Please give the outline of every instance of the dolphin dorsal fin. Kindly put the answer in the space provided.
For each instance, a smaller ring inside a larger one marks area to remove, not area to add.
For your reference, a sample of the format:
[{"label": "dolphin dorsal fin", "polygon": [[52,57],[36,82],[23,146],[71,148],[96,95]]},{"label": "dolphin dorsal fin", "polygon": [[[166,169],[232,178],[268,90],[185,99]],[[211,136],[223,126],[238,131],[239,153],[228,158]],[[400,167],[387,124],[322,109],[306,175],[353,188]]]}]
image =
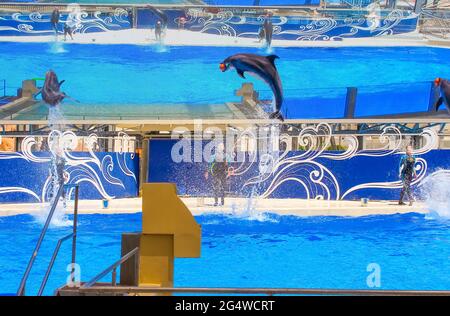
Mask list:
[{"label": "dolphin dorsal fin", "polygon": [[270,55],[266,56],[266,57],[275,68],[276,68],[275,63],[275,59],[279,59],[279,56],[275,55]]}]

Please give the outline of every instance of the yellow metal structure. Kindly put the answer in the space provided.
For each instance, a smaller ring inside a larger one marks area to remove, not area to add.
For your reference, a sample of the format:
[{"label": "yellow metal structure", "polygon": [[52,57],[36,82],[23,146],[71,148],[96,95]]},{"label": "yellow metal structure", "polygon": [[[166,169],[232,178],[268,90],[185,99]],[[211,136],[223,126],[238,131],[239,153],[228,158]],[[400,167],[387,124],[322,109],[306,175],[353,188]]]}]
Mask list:
[{"label": "yellow metal structure", "polygon": [[138,282],[138,286],[152,286],[169,287],[173,286],[174,257],[200,257],[201,235],[201,229],[188,209],[177,195],[175,183],[143,183],[142,200],[142,233],[140,237],[139,273]]}]

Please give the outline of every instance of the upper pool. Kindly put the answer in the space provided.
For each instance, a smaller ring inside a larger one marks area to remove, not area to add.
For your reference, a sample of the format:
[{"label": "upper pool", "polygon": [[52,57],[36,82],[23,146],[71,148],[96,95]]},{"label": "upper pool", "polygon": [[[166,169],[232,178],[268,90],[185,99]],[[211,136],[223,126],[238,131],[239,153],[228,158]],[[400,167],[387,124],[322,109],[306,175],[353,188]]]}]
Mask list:
[{"label": "upper pool", "polygon": [[[169,47],[161,50],[154,46],[136,45],[92,45],[66,44],[56,53],[53,44],[11,43],[0,43],[0,79],[6,79],[8,87],[19,87],[23,79],[42,78],[48,69],[55,70],[60,79],[66,80],[63,90],[95,111],[96,105],[120,105],[118,111],[127,112],[126,108],[146,104],[168,104],[211,105],[240,100],[233,93],[245,82],[253,82],[263,97],[270,97],[268,86],[248,75],[245,81],[233,71],[222,73],[218,66],[221,61],[232,54],[243,52],[266,54],[263,50],[251,48],[209,47]],[[345,99],[346,87],[359,87],[363,104],[368,100],[373,103],[360,107],[361,115],[370,115],[370,107],[387,111],[394,108],[400,112],[428,106],[430,83],[437,77],[450,77],[450,49],[422,47],[363,48],[359,47],[340,48],[276,48],[273,53],[281,57],[276,62],[283,83],[286,109],[300,117],[340,116]]]},{"label": "upper pool", "polygon": [[[195,218],[202,227],[201,258],[177,259],[175,266],[175,287],[252,287],[370,289],[367,279],[371,272],[370,264],[376,264],[380,269],[380,289],[450,290],[449,262],[450,250],[450,223],[445,220],[428,219],[423,215],[413,214],[359,217],[355,218],[333,217],[310,217],[280,216],[269,214],[262,216],[240,213],[233,216],[223,215],[203,215]],[[121,232],[141,231],[141,214],[124,214],[120,215],[80,215],[77,242],[77,262],[80,266],[82,281],[88,280],[120,258]],[[42,227],[31,215],[0,217],[0,293],[15,293]],[[63,227],[52,227],[47,234],[27,285],[28,296],[36,294],[54,248],[58,239],[71,232],[71,226]],[[64,284],[68,275],[66,268],[71,259],[71,241],[63,244],[46,288],[46,294],[50,294],[58,287]],[[109,274],[103,281],[111,281]]]}]

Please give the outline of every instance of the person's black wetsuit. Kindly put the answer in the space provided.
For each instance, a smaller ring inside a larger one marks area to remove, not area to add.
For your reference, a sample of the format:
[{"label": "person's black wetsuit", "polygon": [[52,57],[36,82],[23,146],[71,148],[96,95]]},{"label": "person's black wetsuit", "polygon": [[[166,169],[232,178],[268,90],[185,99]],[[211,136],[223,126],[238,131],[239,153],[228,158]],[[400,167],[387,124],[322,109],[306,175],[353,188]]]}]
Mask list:
[{"label": "person's black wetsuit", "polygon": [[157,41],[161,41],[162,29],[162,23],[156,23],[155,28],[155,36]]},{"label": "person's black wetsuit", "polygon": [[271,45],[272,38],[273,32],[273,25],[269,18],[266,18],[263,25],[265,37],[266,43],[266,44],[269,48]]},{"label": "person's black wetsuit", "polygon": [[130,24],[130,28],[133,28],[134,26],[134,19],[133,12],[130,8],[127,13],[128,13],[128,20]]},{"label": "person's black wetsuit", "polygon": [[225,191],[226,189],[228,169],[227,162],[225,161],[212,161],[210,168],[210,172],[212,176],[212,181],[214,196],[215,205],[218,205],[218,200],[220,196],[221,201],[221,205],[224,205]]},{"label": "person's black wetsuit", "polygon": [[414,200],[411,190],[411,183],[415,174],[414,167],[416,160],[414,156],[405,155],[401,158],[400,165],[400,174],[403,184],[400,195],[399,202],[401,204],[403,203],[403,199],[405,194],[406,193],[411,204]]},{"label": "person's black wetsuit", "polygon": [[54,33],[58,33],[58,25],[60,17],[60,14],[58,10],[56,9],[52,12],[50,21],[52,29],[56,32]]}]

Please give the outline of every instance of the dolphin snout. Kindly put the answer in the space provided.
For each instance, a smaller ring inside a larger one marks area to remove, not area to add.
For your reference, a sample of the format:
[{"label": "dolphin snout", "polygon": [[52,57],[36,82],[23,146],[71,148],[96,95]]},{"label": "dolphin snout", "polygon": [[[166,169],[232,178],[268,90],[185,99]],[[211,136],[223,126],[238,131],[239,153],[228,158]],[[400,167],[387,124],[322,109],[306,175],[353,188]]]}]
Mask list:
[{"label": "dolphin snout", "polygon": [[227,69],[228,68],[225,63],[220,63],[219,67],[222,72],[225,72]]},{"label": "dolphin snout", "polygon": [[434,81],[434,83],[436,87],[439,86],[440,86],[441,82],[441,78],[436,78]]}]

